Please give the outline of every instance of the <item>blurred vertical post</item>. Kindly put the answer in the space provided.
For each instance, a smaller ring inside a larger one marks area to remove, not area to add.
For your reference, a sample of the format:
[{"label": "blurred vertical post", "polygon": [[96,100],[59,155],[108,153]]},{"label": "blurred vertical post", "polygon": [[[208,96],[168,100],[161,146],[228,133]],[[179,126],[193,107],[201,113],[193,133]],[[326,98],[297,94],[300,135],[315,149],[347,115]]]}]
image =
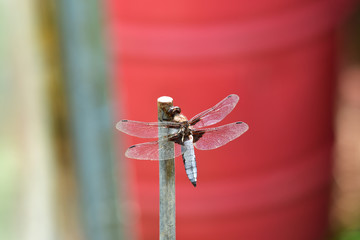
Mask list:
[{"label": "blurred vertical post", "polygon": [[94,0],[84,1],[63,0],[57,2],[59,9],[59,20],[61,32],[67,94],[70,112],[71,129],[73,134],[77,176],[79,184],[82,212],[86,239],[93,240],[116,240],[121,239],[122,233],[120,226],[116,177],[115,153],[113,143],[114,122],[112,121],[109,88],[109,79],[107,75],[107,68],[103,27],[101,9],[102,11],[101,1]]},{"label": "blurred vertical post", "polygon": [[[159,214],[160,226],[160,235],[159,240],[174,240],[176,236],[176,224],[175,218],[176,214],[175,205],[175,165],[174,158],[163,161],[159,161],[159,180],[160,202],[160,210]],[[158,110],[158,119],[160,122],[165,121],[171,121],[172,117],[168,113],[169,108],[173,106],[173,99],[169,97],[160,97],[157,102]],[[161,160],[162,156],[168,155],[168,151],[174,152],[174,143],[167,141],[161,141],[160,139],[159,144],[159,156]],[[165,129],[159,128],[159,139],[164,135],[163,131],[167,131],[165,134],[168,133],[169,129]]]},{"label": "blurred vertical post", "polygon": [[333,231],[335,235],[334,239],[360,239],[360,183],[360,166],[359,162],[360,158],[360,59],[360,5],[353,9],[353,12],[340,28],[339,33],[339,42],[341,63],[340,68],[338,86],[338,97],[336,107],[335,134],[336,138],[335,151],[334,178],[335,182],[333,192],[334,197],[331,216]]},{"label": "blurred vertical post", "polygon": [[54,220],[54,181],[55,171],[54,167],[55,159],[51,142],[49,105],[46,91],[47,82],[46,73],[37,24],[37,5],[32,1],[0,1],[0,110],[1,114],[0,139],[0,239],[13,240],[51,240],[56,239],[56,228]]}]

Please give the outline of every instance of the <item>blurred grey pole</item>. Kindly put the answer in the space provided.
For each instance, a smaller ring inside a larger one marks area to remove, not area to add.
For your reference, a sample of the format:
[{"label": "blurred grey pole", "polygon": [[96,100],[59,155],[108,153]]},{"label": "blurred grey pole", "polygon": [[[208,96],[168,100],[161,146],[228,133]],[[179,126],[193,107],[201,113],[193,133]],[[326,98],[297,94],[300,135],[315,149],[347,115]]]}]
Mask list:
[{"label": "blurred grey pole", "polygon": [[[162,161],[159,161],[159,180],[160,202],[159,212],[160,228],[160,240],[174,240],[176,237],[176,223],[175,218],[176,214],[175,201],[175,165],[174,158]],[[172,98],[168,97],[160,97],[157,102],[158,110],[158,119],[160,122],[165,121],[171,121],[172,117],[168,115],[169,108],[173,106],[173,102]],[[174,154],[174,143],[169,141],[162,141],[160,140],[164,133],[163,131],[167,131],[167,134],[170,129],[163,129],[159,128],[159,156],[168,156],[167,151],[172,151]]]},{"label": "blurred grey pole", "polygon": [[120,227],[118,193],[116,178],[117,165],[115,163],[115,156],[113,136],[115,123],[112,119],[109,79],[107,72],[107,67],[102,17],[102,1],[92,0],[84,1],[62,0],[56,2],[58,10],[64,69],[66,78],[65,82],[70,113],[70,122],[72,133],[78,183],[83,224],[85,233],[85,240],[117,240],[122,239],[122,231]]}]

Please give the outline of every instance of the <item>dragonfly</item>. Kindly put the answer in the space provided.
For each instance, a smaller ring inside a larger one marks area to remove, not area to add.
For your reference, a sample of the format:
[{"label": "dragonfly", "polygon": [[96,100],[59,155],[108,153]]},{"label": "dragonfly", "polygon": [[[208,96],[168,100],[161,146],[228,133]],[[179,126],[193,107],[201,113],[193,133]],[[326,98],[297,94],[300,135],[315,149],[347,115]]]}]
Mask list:
[{"label": "dragonfly", "polygon": [[157,138],[159,140],[137,144],[129,147],[124,155],[129,158],[143,160],[167,160],[182,155],[183,161],[188,178],[195,188],[197,184],[197,171],[195,153],[194,148],[201,150],[210,150],[218,148],[237,138],[247,131],[249,127],[246,123],[239,121],[217,127],[209,128],[207,127],[217,123],[224,119],[235,107],[239,100],[239,96],[235,94],[231,94],[212,107],[196,115],[189,120],[181,113],[181,109],[176,106],[172,107],[168,110],[168,114],[172,117],[173,121],[155,122],[144,122],[128,120],[122,120],[116,124],[116,128],[122,132],[132,136],[143,138]]}]

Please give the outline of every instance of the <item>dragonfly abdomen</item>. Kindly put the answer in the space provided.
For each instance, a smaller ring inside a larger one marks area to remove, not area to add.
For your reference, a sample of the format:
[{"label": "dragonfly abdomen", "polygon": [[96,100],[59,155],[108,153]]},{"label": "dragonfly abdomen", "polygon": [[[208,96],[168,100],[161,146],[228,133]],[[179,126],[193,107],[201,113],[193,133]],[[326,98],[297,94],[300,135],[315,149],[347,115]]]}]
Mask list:
[{"label": "dragonfly abdomen", "polygon": [[186,173],[188,177],[192,184],[196,187],[197,177],[197,171],[195,155],[194,149],[193,140],[192,136],[190,135],[189,139],[185,141],[181,147],[182,155]]}]

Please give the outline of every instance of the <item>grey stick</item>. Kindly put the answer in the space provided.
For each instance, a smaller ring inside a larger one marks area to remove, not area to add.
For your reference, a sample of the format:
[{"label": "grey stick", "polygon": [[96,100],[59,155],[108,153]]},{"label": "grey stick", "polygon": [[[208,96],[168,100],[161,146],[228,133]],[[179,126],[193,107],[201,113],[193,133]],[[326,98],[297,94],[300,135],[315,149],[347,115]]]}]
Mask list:
[{"label": "grey stick", "polygon": [[[176,231],[175,218],[176,214],[175,209],[175,165],[174,158],[171,159],[159,161],[159,179],[160,201],[160,235],[159,240],[175,240],[176,236]],[[162,122],[163,121],[171,121],[172,117],[168,113],[168,109],[173,106],[173,99],[169,97],[161,97],[157,99],[158,115],[158,120]],[[169,131],[170,129],[159,128],[159,156],[161,160],[164,156],[168,156],[168,151],[174,152],[174,143],[169,141],[162,141],[160,136],[164,136],[164,131]]]}]

